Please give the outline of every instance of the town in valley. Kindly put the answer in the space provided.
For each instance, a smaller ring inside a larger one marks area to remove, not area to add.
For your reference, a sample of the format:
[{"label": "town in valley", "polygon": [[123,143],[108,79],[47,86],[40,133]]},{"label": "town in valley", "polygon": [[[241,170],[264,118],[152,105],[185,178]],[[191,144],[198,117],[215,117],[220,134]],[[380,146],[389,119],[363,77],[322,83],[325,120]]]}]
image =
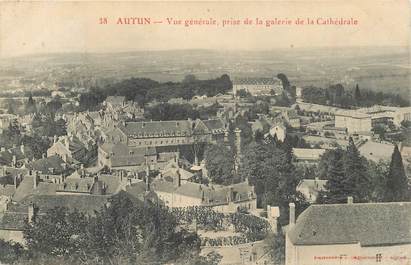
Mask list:
[{"label": "town in valley", "polygon": [[[201,50],[134,52],[103,54],[49,54],[5,58],[0,65],[0,264],[117,264],[253,264],[264,265],[411,264],[411,135],[410,74],[405,55],[398,49],[388,51],[381,48],[358,49],[335,49],[250,52],[221,52]],[[151,23],[146,19],[133,19],[132,24]]]}]

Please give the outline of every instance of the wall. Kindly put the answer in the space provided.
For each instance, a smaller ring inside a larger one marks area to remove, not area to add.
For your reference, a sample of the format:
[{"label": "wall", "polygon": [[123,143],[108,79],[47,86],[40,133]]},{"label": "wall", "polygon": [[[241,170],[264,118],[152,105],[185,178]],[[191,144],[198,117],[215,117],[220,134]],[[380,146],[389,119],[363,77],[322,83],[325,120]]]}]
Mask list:
[{"label": "wall", "polygon": [[6,241],[11,241],[19,243],[23,245],[27,244],[26,243],[24,239],[23,233],[22,231],[8,230],[0,230],[0,239],[2,239]]},{"label": "wall", "polygon": [[[379,264],[384,265],[388,264],[393,265],[406,265],[409,260],[399,259],[395,260],[394,257],[404,257],[410,258],[411,248],[411,244],[389,246],[361,247],[360,243],[346,244],[322,245],[309,245],[299,246],[293,245],[287,236],[286,243],[286,265],[357,265],[377,265]],[[376,255],[381,254],[381,262],[377,262]],[[327,257],[329,259],[323,259]]]}]

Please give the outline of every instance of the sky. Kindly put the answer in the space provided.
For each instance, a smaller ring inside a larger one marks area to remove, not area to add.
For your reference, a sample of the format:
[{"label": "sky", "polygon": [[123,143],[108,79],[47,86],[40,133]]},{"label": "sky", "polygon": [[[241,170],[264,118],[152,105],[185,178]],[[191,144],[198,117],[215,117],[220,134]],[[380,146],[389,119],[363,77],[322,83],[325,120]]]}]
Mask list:
[{"label": "sky", "polygon": [[[109,52],[155,50],[197,49],[236,50],[268,50],[289,47],[301,47],[388,46],[409,46],[410,36],[410,3],[406,0],[330,0],[326,1],[314,0],[286,1],[285,0],[269,1],[214,2],[210,1],[196,2],[183,1],[175,2],[103,2],[0,2],[0,57],[7,57],[41,53],[78,52]],[[358,21],[357,26],[311,25],[294,25],[296,18],[306,21],[308,17],[316,23],[318,18],[352,18]],[[166,17],[184,21],[192,19],[215,19],[220,26],[200,26],[168,25]],[[116,25],[117,18],[144,17],[164,23],[145,25]],[[288,19],[292,21],[292,25],[261,26],[254,25],[256,17],[261,20]],[[252,21],[253,25],[245,25],[221,27],[222,20],[240,20],[242,24],[247,17]],[[108,24],[99,24],[99,17],[107,18]]]}]

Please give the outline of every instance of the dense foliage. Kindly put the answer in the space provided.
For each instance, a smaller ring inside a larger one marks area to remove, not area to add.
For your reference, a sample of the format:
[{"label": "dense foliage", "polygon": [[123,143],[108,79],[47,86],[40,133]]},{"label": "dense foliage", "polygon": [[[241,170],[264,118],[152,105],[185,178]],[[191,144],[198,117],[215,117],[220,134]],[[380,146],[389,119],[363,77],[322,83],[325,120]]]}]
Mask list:
[{"label": "dense foliage", "polygon": [[231,149],[223,145],[212,144],[208,146],[205,153],[205,163],[209,178],[215,183],[220,184],[232,184],[235,180],[235,164],[234,155]]},{"label": "dense foliage", "polygon": [[154,106],[145,108],[145,113],[144,115],[146,119],[151,120],[160,120],[164,121],[171,120],[185,120],[189,118],[193,120],[198,119],[207,119],[210,117],[216,116],[218,108],[220,107],[219,104],[214,104],[208,107],[198,107],[188,104],[176,104],[164,103],[160,103]]},{"label": "dense foliage", "polygon": [[27,224],[27,228],[24,234],[28,247],[27,252],[31,259],[40,259],[44,257],[54,258],[59,257],[70,260],[70,264],[130,264],[174,262],[178,263],[191,264],[188,260],[202,260],[199,255],[200,240],[196,234],[187,231],[179,226],[176,217],[165,208],[149,203],[143,203],[127,196],[125,192],[121,192],[109,200],[109,204],[101,209],[95,216],[87,216],[76,211],[69,211],[65,208],[57,208],[49,210],[45,215],[38,216],[33,224]]},{"label": "dense foliage", "polygon": [[326,191],[321,192],[317,199],[319,203],[345,203],[348,196],[352,196],[356,202],[367,202],[374,201],[379,202],[402,201],[407,201],[411,199],[408,184],[408,179],[406,175],[400,152],[395,146],[390,165],[382,161],[378,163],[368,161],[360,155],[352,139],[350,139],[347,149],[343,150],[339,148],[325,152],[318,166],[317,172],[317,176],[328,181],[325,187]]},{"label": "dense foliage", "polygon": [[290,146],[287,144],[281,144],[274,140],[259,143],[253,142],[244,149],[241,163],[239,171],[240,176],[244,179],[248,177],[250,182],[255,186],[259,207],[265,208],[268,205],[276,205],[280,207],[281,215],[279,222],[284,225],[288,220],[288,204],[295,201],[297,208],[297,214],[301,212],[307,205],[302,196],[295,189],[301,177],[296,174],[298,173],[292,162],[292,155]]},{"label": "dense foliage", "polygon": [[133,100],[142,105],[152,101],[166,102],[172,98],[177,98],[190,99],[195,95],[199,95],[214,96],[220,93],[223,94],[232,89],[232,83],[228,75],[223,75],[220,77],[215,79],[205,80],[199,80],[194,77],[187,77],[181,82],[172,82],[160,83],[151,79],[141,78],[135,78],[127,79],[115,84],[111,84],[104,87],[94,88],[87,93],[81,94],[80,99],[80,110],[95,109],[108,96],[125,96],[127,100]]},{"label": "dense foliage", "polygon": [[367,90],[361,90],[357,85],[353,91],[347,91],[340,83],[335,85],[332,85],[325,89],[312,86],[304,87],[302,94],[304,101],[317,104],[344,107],[348,108],[353,106],[364,107],[368,107],[374,105],[409,106],[410,103],[408,99],[404,99],[398,94],[378,92]]}]

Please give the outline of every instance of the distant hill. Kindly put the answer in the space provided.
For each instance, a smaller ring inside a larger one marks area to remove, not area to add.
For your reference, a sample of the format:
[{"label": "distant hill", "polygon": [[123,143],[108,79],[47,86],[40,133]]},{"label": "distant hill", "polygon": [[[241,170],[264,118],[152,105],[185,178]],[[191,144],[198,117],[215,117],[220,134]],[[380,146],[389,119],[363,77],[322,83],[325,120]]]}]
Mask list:
[{"label": "distant hill", "polygon": [[280,72],[285,73],[293,84],[299,86],[313,85],[318,86],[326,86],[337,83],[341,83],[348,89],[358,83],[361,88],[382,91],[397,91],[404,96],[409,96],[411,80],[408,49],[399,47],[350,47],[348,48],[298,48],[280,49],[269,51],[228,51],[194,50],[147,51],[109,53],[71,53],[36,55],[2,59],[0,63],[0,83],[5,79],[24,76],[32,77],[38,75],[47,76],[39,68],[46,72],[55,69],[56,75],[66,69],[70,70],[70,78],[89,76],[96,78],[113,78],[119,80],[132,77],[147,77],[161,82],[182,80],[187,74],[193,74],[201,79],[205,79],[218,77],[225,73],[232,77],[241,76],[273,76]]}]

